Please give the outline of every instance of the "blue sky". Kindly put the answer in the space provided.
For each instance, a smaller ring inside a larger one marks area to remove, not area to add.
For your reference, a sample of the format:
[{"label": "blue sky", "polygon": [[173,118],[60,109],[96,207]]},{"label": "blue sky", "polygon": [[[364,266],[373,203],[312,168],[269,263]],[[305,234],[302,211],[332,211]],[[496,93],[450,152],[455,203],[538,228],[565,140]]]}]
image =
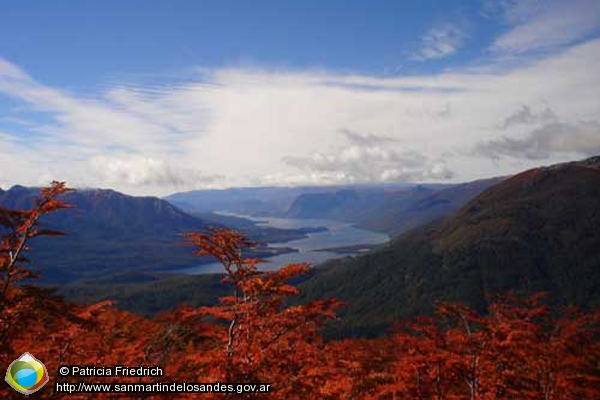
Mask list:
[{"label": "blue sky", "polygon": [[458,181],[516,172],[522,168],[600,153],[599,104],[600,2],[596,0],[348,1],[143,1],[17,1],[0,3],[0,161],[6,166],[0,173],[0,185],[39,184],[51,179],[63,179],[77,186],[104,186],[136,194],[158,194],[203,187],[317,184],[400,181]]},{"label": "blue sky", "polygon": [[[208,67],[254,64],[290,68],[322,68],[382,75],[397,73],[402,69],[417,72],[467,62],[492,42],[494,31],[498,31],[499,20],[485,17],[478,2],[417,0],[403,1],[304,1],[300,2],[268,1],[101,1],[3,2],[0,35],[14,40],[3,40],[0,49],[4,56],[41,80],[68,86],[94,83],[128,74],[152,74],[179,71],[198,64]],[[422,37],[428,30],[450,23],[456,24],[464,36],[464,51],[442,61],[426,65],[410,58],[422,47]]]}]

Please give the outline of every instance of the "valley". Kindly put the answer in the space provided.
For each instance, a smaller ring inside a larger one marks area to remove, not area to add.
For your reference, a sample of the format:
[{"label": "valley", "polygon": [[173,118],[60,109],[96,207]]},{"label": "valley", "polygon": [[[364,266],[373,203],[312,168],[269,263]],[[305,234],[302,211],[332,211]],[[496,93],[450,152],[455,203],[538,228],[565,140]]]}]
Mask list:
[{"label": "valley", "polygon": [[[306,262],[317,268],[303,280],[300,302],[327,297],[339,298],[349,304],[342,313],[344,323],[329,327],[331,335],[371,335],[383,332],[392,320],[431,313],[437,300],[463,301],[483,311],[490,295],[510,290],[519,292],[548,291],[553,304],[599,305],[598,252],[597,207],[599,203],[598,158],[527,171],[509,178],[498,178],[451,185],[404,185],[396,187],[323,187],[315,192],[275,190],[277,202],[284,198],[289,206],[288,210],[273,208],[274,215],[264,216],[264,204],[252,209],[253,214],[239,214],[230,210],[248,207],[248,199],[242,196],[241,204],[232,200],[219,209],[199,211],[188,198],[185,211],[159,198],[137,198],[111,191],[91,190],[72,193],[64,198],[76,204],[76,210],[66,210],[45,221],[68,233],[66,237],[52,238],[52,246],[38,240],[31,264],[42,272],[41,284],[59,287],[59,292],[74,300],[88,302],[112,298],[123,308],[148,315],[170,309],[185,301],[197,306],[214,304],[227,290],[219,279],[223,267],[206,257],[197,258],[181,241],[181,232],[217,227],[228,227],[245,233],[261,244],[246,256],[268,259],[261,267],[266,270],[275,270],[286,264]],[[35,189],[16,187],[0,193],[0,203],[12,207],[25,207],[35,194]],[[205,190],[201,196],[214,196]]]},{"label": "valley", "polygon": [[[386,234],[355,227],[350,223],[324,219],[304,219],[261,217],[255,217],[244,215],[235,215],[252,221],[262,228],[271,228],[296,231],[308,231],[306,237],[288,241],[283,243],[269,242],[268,249],[276,250],[281,249],[291,249],[291,251],[266,258],[268,262],[262,265],[263,270],[276,270],[288,264],[299,263],[307,263],[316,266],[328,260],[352,255],[365,246],[374,246],[381,245],[390,239]],[[175,272],[193,275],[222,272],[222,266],[218,263],[212,263],[184,269]]]}]

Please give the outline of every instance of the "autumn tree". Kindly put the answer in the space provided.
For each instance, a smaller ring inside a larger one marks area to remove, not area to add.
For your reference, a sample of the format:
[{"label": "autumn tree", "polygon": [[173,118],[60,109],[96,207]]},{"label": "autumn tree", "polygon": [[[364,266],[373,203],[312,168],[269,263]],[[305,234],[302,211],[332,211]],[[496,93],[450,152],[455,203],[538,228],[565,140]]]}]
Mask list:
[{"label": "autumn tree", "polygon": [[389,337],[393,345],[394,355],[387,368],[389,381],[378,386],[378,399],[408,398],[413,399],[526,399],[585,399],[600,398],[600,345],[600,314],[596,312],[584,313],[568,310],[560,314],[552,313],[549,307],[543,304],[541,294],[521,299],[512,295],[504,295],[491,302],[487,313],[482,315],[463,305],[441,303],[434,318],[422,318],[398,325],[394,334]]},{"label": "autumn tree", "polygon": [[50,294],[42,289],[19,283],[37,276],[29,267],[26,253],[30,250],[29,241],[37,236],[55,236],[63,233],[49,229],[45,229],[40,226],[40,217],[72,206],[58,199],[61,195],[70,191],[63,182],[55,182],[48,187],[40,190],[40,198],[36,200],[31,208],[27,210],[12,210],[0,205],[0,364],[4,365],[13,354],[10,347],[11,335],[18,333],[13,328],[18,320],[22,325],[28,319],[36,318],[35,313],[39,308],[40,303],[45,302],[44,310],[54,303],[47,301]]},{"label": "autumn tree", "polygon": [[[31,270],[27,253],[31,251],[30,241],[34,238],[44,236],[58,236],[64,233],[43,227],[43,217],[63,209],[72,208],[71,204],[60,200],[61,196],[71,191],[63,182],[53,182],[49,187],[41,189],[39,198],[32,202],[31,208],[24,210],[15,210],[0,206],[0,371],[4,377],[8,364],[25,351],[30,352],[44,361],[52,380],[59,364],[137,364],[141,353],[146,346],[147,337],[139,333],[140,327],[148,332],[159,330],[156,323],[134,315],[115,310],[108,301],[86,306],[73,304],[56,295],[53,290],[39,287],[32,283],[39,275]],[[6,398],[21,398],[19,394],[3,386],[0,390],[0,396]],[[57,396],[50,386],[35,395],[41,398],[53,398]]]},{"label": "autumn tree", "polygon": [[335,309],[341,304],[334,300],[315,301],[305,305],[283,307],[283,297],[297,295],[300,289],[288,283],[291,279],[307,272],[309,268],[307,264],[294,264],[286,266],[277,271],[260,271],[257,266],[265,260],[246,258],[243,252],[257,245],[240,233],[227,229],[217,228],[205,233],[189,233],[184,236],[198,249],[196,255],[212,255],[223,265],[225,273],[224,281],[233,286],[232,296],[220,299],[220,304],[213,307],[205,307],[189,315],[194,316],[198,314],[219,320],[227,321],[227,332],[216,357],[218,367],[213,377],[230,382],[260,382],[272,384],[276,394],[282,398],[308,398],[317,393],[324,374],[311,378],[311,371],[317,369],[324,345],[320,330],[326,320],[335,317]]}]

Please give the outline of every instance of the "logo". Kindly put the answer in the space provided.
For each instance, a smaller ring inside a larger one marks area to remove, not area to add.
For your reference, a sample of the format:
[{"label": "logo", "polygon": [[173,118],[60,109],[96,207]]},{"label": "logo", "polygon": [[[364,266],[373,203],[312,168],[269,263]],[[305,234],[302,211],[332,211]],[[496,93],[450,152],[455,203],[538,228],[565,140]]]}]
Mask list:
[{"label": "logo", "polygon": [[12,388],[21,393],[27,395],[35,392],[44,386],[49,380],[47,371],[44,365],[38,360],[30,354],[26,352],[18,359],[12,362],[8,368],[5,379]]}]

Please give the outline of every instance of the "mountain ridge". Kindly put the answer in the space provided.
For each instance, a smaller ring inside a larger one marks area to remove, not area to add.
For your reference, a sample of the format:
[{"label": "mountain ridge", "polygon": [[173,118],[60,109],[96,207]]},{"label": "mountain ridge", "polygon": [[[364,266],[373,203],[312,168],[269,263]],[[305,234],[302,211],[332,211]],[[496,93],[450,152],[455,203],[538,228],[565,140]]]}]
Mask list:
[{"label": "mountain ridge", "polygon": [[387,233],[391,236],[395,236],[422,225],[447,216],[457,211],[466,202],[494,184],[499,182],[506,177],[497,177],[456,184],[444,185],[422,184],[395,190],[388,190],[380,188],[360,189],[347,189],[324,193],[307,193],[299,196],[290,207],[285,216],[291,218],[325,218],[354,223],[364,228]]},{"label": "mountain ridge", "polygon": [[437,300],[465,302],[483,311],[490,296],[508,291],[523,293],[546,291],[550,294],[549,301],[557,305],[600,306],[600,209],[600,180],[599,157],[576,162],[529,170],[513,176],[485,190],[450,218],[404,233],[383,248],[366,255],[330,262],[303,285],[306,299],[337,297],[349,304],[344,313],[345,323],[332,328],[333,334],[356,335],[381,333],[391,321],[430,312]]},{"label": "mountain ridge", "polygon": [[[34,266],[43,272],[41,279],[42,283],[65,284],[81,279],[96,279],[105,275],[121,275],[129,277],[139,272],[148,273],[188,268],[212,261],[209,257],[197,258],[188,247],[182,245],[182,233],[188,231],[202,231],[210,227],[223,227],[228,226],[246,233],[251,239],[261,243],[272,242],[283,242],[306,237],[307,230],[282,229],[260,226],[249,220],[220,216],[216,214],[190,215],[161,198],[150,196],[130,196],[111,189],[82,189],[65,194],[60,200],[73,204],[75,208],[42,217],[42,225],[64,232],[66,237],[36,239],[32,243],[36,251],[31,254]],[[28,209],[38,196],[39,189],[16,185],[7,191],[0,192],[0,205],[13,209]],[[264,244],[251,252],[255,257],[266,257],[291,250],[284,247],[277,249],[268,249]]]},{"label": "mountain ridge", "polygon": [[[66,236],[52,239],[40,238],[32,242],[36,251],[31,254],[33,265],[38,267],[43,271],[42,282],[69,282],[82,276],[91,277],[113,272],[133,270],[145,267],[149,269],[158,268],[162,262],[167,266],[193,265],[194,261],[193,257],[187,255],[187,250],[174,245],[181,241],[180,232],[187,230],[202,230],[209,226],[206,222],[196,217],[188,215],[166,201],[151,196],[139,197],[129,196],[110,189],[86,189],[67,193],[60,199],[74,205],[75,209],[63,210],[53,215],[46,216],[41,220],[41,224],[64,232]],[[39,189],[17,185],[6,191],[0,192],[0,204],[6,207],[16,209],[28,209],[38,195]]]}]

